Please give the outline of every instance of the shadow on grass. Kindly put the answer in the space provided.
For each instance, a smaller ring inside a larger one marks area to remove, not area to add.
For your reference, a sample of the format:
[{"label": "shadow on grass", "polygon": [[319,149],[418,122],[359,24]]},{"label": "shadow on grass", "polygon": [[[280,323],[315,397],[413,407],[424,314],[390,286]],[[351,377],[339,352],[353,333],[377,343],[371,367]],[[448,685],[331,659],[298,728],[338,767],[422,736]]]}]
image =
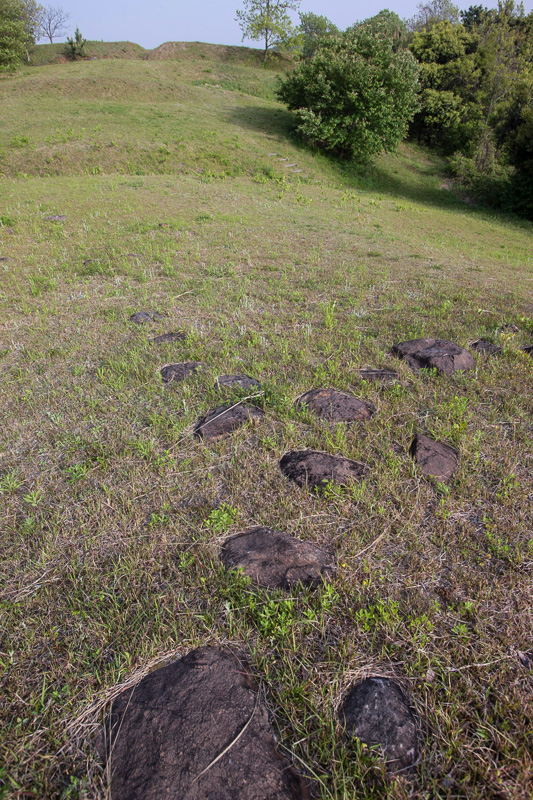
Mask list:
[{"label": "shadow on grass", "polygon": [[409,156],[400,154],[386,156],[390,164],[385,167],[376,162],[360,163],[346,161],[307,146],[294,136],[295,118],[292,113],[282,108],[266,108],[262,106],[234,107],[227,115],[228,121],[242,128],[266,134],[278,141],[280,146],[288,143],[307,153],[313,153],[322,167],[326,168],[344,187],[383,194],[451,211],[497,215],[496,211],[471,205],[455,193],[446,183],[444,164],[438,156],[414,144]]}]

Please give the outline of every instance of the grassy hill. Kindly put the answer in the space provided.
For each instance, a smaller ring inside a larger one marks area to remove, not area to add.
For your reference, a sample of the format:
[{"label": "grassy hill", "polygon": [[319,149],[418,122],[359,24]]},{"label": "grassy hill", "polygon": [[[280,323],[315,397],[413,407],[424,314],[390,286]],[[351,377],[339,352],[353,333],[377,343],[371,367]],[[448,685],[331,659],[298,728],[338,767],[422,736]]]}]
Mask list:
[{"label": "grassy hill", "polygon": [[[255,48],[211,44],[199,42],[167,42],[152,50],[148,50],[134,43],[128,42],[117,42],[87,41],[85,48],[87,60],[102,59],[182,60],[189,60],[199,58],[203,59],[208,58],[212,60],[245,64],[249,66],[257,66],[262,63],[262,51]],[[65,43],[36,45],[30,53],[30,65],[35,66],[64,61]],[[290,61],[287,57],[273,52],[267,67],[271,69]]]},{"label": "grassy hill", "polygon": [[[274,98],[276,70],[250,66],[246,49],[163,44],[158,58],[128,44],[128,57],[49,65],[0,78],[0,393],[3,412],[0,433],[0,694],[0,798],[104,798],[107,785],[94,739],[118,685],[202,644],[219,644],[244,651],[265,694],[283,751],[310,777],[320,798],[527,798],[531,797],[532,541],[533,360],[521,347],[533,343],[533,225],[486,212],[454,192],[437,158],[410,143],[366,168],[340,163],[307,150],[291,136],[291,116]],[[264,524],[335,551],[338,572],[330,589],[258,594],[219,565],[218,550],[227,535]],[[347,689],[367,674],[394,677],[403,687],[419,719],[420,759],[412,774],[388,777],[377,755],[344,738],[335,713]],[[197,418],[236,395],[214,388],[216,376],[229,373],[252,374],[263,386],[251,400],[265,409],[265,421],[213,443],[200,442],[191,435]],[[475,354],[476,370],[452,376],[414,372],[389,354],[393,343],[422,336],[450,339],[464,346],[481,337],[502,346],[496,358]],[[277,466],[284,452],[305,447],[347,456],[370,466],[366,480],[348,487],[331,485],[320,495],[290,484]],[[330,424],[292,405],[300,393],[322,385],[353,392],[377,408],[365,425]],[[408,453],[416,431],[447,442],[459,450],[459,468],[447,485],[424,477]],[[181,384],[163,385],[158,371],[165,363],[199,361],[205,369]],[[388,388],[361,380],[356,370],[365,366],[398,369],[401,380]],[[141,327],[127,321],[136,310],[158,311],[164,317]],[[154,345],[153,336],[182,328],[186,340]]]}]

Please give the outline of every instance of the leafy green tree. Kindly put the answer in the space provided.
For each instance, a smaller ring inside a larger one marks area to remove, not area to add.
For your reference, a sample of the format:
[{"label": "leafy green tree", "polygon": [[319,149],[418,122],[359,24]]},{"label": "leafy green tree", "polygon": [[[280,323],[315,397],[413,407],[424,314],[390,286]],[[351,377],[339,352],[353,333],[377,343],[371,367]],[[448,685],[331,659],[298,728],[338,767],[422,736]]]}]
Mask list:
[{"label": "leafy green tree", "polygon": [[461,25],[455,25],[448,21],[441,21],[427,29],[415,33],[409,48],[420,63],[421,105],[411,128],[419,139],[435,146],[445,152],[451,153],[459,149],[468,153],[475,146],[482,119],[478,94],[482,76],[479,64],[478,50],[479,38],[475,33],[470,33]]},{"label": "leafy green tree", "polygon": [[274,48],[289,50],[298,42],[299,30],[293,25],[288,12],[298,10],[301,0],[243,0],[244,8],[236,12],[238,21],[243,35],[242,39],[248,39],[264,42],[264,61],[266,61],[270,50]]},{"label": "leafy green tree", "polygon": [[67,58],[71,60],[78,60],[85,57],[85,51],[86,39],[84,39],[78,27],[76,27],[74,37],[67,37],[67,43],[64,51]]},{"label": "leafy green tree", "polygon": [[302,58],[309,58],[315,53],[318,40],[330,35],[339,34],[340,32],[336,25],[324,16],[320,16],[310,12],[299,14],[300,24],[300,28],[303,37],[302,54]]},{"label": "leafy green tree", "polygon": [[388,9],[384,9],[374,16],[365,20],[365,24],[369,25],[372,30],[382,30],[390,37],[393,44],[393,49],[396,50],[406,47],[410,35],[405,24],[396,13],[392,12]]},{"label": "leafy green tree", "polygon": [[329,36],[320,40],[314,56],[302,62],[281,83],[277,93],[280,100],[296,113],[297,130],[309,142],[331,153],[363,160],[381,152],[394,150],[405,135],[417,105],[419,67],[412,54],[406,50],[395,52],[384,25],[373,28],[367,24],[362,24],[336,36]]},{"label": "leafy green tree", "polygon": [[470,32],[474,31],[484,25],[489,17],[494,13],[482,5],[474,5],[476,6],[471,6],[466,10],[460,11],[460,15],[461,21],[466,30]]},{"label": "leafy green tree", "polygon": [[18,0],[0,0],[0,70],[4,71],[14,69],[25,59],[28,49],[33,42],[23,4]]}]

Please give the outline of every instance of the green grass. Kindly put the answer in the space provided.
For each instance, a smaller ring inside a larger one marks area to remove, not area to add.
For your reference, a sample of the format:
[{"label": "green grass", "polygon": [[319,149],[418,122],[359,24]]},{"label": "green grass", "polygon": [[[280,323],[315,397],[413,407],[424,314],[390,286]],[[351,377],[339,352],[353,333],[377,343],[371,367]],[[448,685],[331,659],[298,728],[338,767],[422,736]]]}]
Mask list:
[{"label": "green grass", "polygon": [[[290,137],[291,116],[273,100],[276,71],[216,57],[206,45],[190,45],[179,60],[104,60],[43,66],[0,81],[0,354],[2,418],[0,433],[1,602],[0,611],[0,797],[102,798],[107,790],[93,735],[117,686],[175,655],[209,642],[246,647],[256,679],[264,684],[281,748],[315,779],[321,798],[528,798],[531,793],[531,678],[532,360],[519,347],[533,341],[532,224],[484,212],[445,188],[442,162],[410,143],[365,169],[326,159]],[[358,743],[344,743],[335,714],[344,693],[358,678],[371,674],[394,676],[403,683],[419,716],[422,758],[414,775],[392,780]],[[331,588],[285,595],[252,592],[246,581],[223,572],[216,554],[225,536],[257,524],[269,525],[336,550],[338,574]],[[210,445],[191,438],[195,419],[231,395],[213,389],[217,374],[243,372],[262,380],[265,422]],[[482,336],[504,346],[501,358],[476,357],[476,372],[453,378],[415,374],[388,355],[392,343],[417,336],[447,337],[463,345]],[[346,489],[331,485],[321,498],[286,483],[277,465],[288,448],[320,448],[368,463],[372,471],[363,484]],[[294,399],[309,388],[329,385],[354,392],[375,404],[377,415],[364,427],[330,426],[292,407]],[[449,441],[460,449],[460,468],[448,487],[420,478],[407,452],[415,430]],[[166,362],[200,360],[208,369],[180,385],[162,386],[158,371]],[[398,368],[403,384],[384,389],[358,381],[356,370],[365,366]],[[166,319],[141,329],[128,324],[128,315],[142,309],[162,311]],[[188,340],[154,347],[149,337],[183,327]],[[63,224],[46,221],[50,214],[67,214]],[[521,329],[512,335],[501,328],[512,321]]]}]

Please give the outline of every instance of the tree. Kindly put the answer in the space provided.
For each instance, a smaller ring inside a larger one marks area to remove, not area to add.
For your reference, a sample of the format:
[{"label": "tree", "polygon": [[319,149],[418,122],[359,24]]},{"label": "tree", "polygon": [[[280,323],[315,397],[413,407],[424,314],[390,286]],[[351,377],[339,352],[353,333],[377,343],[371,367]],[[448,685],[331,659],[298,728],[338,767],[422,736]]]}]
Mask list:
[{"label": "tree", "polygon": [[410,35],[405,24],[396,13],[386,9],[384,9],[374,16],[366,20],[364,23],[370,26],[372,30],[381,30],[385,31],[392,41],[394,51],[406,47],[408,43],[408,39]]},{"label": "tree", "polygon": [[29,59],[28,50],[35,41],[39,31],[42,11],[42,7],[33,0],[0,0],[0,69],[14,69],[25,57]]},{"label": "tree", "polygon": [[492,16],[493,12],[481,5],[474,5],[465,10],[460,11],[461,22],[467,31],[472,32],[484,25],[488,17]]},{"label": "tree", "polygon": [[67,58],[71,60],[77,60],[85,57],[85,51],[86,39],[83,39],[82,34],[77,26],[76,28],[74,37],[67,37],[67,44],[64,52]]},{"label": "tree", "polygon": [[28,46],[31,46],[38,39],[40,34],[44,10],[43,6],[36,2],[36,0],[19,0],[28,38]]},{"label": "tree", "polygon": [[7,71],[16,68],[23,59],[25,55],[28,42],[25,24],[22,13],[21,4],[16,0],[0,0],[0,71]]},{"label": "tree", "polygon": [[296,113],[298,131],[309,142],[327,151],[345,157],[356,157],[363,160],[381,152],[394,150],[407,132],[408,124],[417,109],[418,79],[419,66],[411,53],[406,50],[395,52],[385,26],[372,27],[364,23],[338,36],[330,36],[319,40],[315,56],[302,62],[281,83],[277,93],[278,98]]},{"label": "tree", "polygon": [[314,55],[317,45],[317,41],[326,36],[340,33],[339,29],[327,17],[308,12],[308,13],[299,13],[300,27],[303,37],[302,58],[308,58]]},{"label": "tree", "polygon": [[415,33],[410,48],[421,65],[420,78],[422,89],[420,110],[416,116],[412,128],[419,138],[447,153],[460,149],[466,153],[475,146],[481,125],[481,114],[478,97],[481,80],[478,51],[479,37],[474,33],[468,33],[462,25],[455,25],[448,21],[441,21],[429,28]]},{"label": "tree", "polygon": [[50,6],[45,8],[42,16],[41,29],[42,36],[48,38],[53,45],[53,38],[63,36],[66,32],[66,24],[70,19],[70,14],[60,7],[54,7]]},{"label": "tree", "polygon": [[428,30],[434,25],[445,20],[455,25],[459,23],[459,8],[450,0],[428,0],[417,5],[418,12],[408,23],[408,27],[414,31]]},{"label": "tree", "polygon": [[249,39],[257,41],[264,40],[264,61],[266,61],[269,52],[272,48],[289,49],[298,35],[299,31],[292,23],[288,11],[298,11],[300,0],[243,0],[244,8],[236,12],[238,21],[243,34],[242,39]]}]

